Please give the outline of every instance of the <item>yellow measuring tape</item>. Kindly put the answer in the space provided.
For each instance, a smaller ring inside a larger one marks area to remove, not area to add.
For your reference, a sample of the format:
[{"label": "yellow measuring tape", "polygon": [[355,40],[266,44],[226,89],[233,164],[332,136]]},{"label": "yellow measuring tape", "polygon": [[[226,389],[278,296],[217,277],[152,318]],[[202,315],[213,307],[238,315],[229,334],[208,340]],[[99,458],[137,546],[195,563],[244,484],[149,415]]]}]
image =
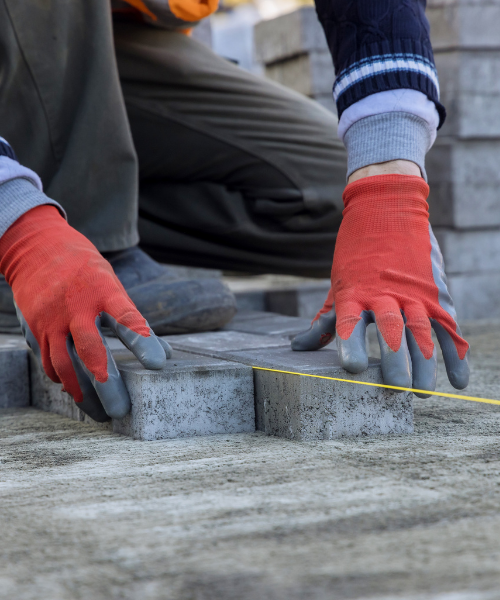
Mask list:
[{"label": "yellow measuring tape", "polygon": [[293,375],[310,377],[336,381],[389,389],[402,391],[406,391],[450,398],[490,404],[496,405],[500,405],[500,400],[489,399],[442,392],[435,392],[424,390],[394,386],[369,382],[346,379],[295,372],[253,366],[252,369]]}]

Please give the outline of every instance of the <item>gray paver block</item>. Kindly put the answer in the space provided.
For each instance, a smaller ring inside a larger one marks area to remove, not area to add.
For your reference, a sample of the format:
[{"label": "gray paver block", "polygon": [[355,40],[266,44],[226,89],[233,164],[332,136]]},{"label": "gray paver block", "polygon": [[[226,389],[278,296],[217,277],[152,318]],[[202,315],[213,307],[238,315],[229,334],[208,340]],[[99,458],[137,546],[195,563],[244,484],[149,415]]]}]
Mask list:
[{"label": "gray paver block", "polygon": [[496,139],[500,134],[500,114],[498,110],[500,99],[500,50],[454,50],[454,51],[438,53],[435,58],[441,89],[441,100],[447,108],[448,116],[439,135],[453,135],[463,138],[477,138]]},{"label": "gray paver block", "polygon": [[500,3],[496,0],[445,0],[432,0],[427,3],[426,15],[430,23],[432,44],[435,53],[452,48],[500,48],[500,43],[498,32],[500,25]]},{"label": "gray paver block", "polygon": [[278,62],[265,66],[265,73],[266,77],[291,89],[310,97],[331,95],[335,76],[331,55],[327,49],[323,51],[313,51],[303,54]]},{"label": "gray paver block", "polygon": [[273,335],[290,338],[294,336],[298,333],[307,330],[310,326],[310,319],[285,316],[268,312],[250,311],[239,311],[231,322],[222,328],[222,331],[237,331],[251,333],[259,335]]},{"label": "gray paver block", "polygon": [[[257,429],[272,435],[298,440],[330,439],[345,436],[412,433],[413,429],[413,407],[411,394],[404,392],[400,394],[381,388],[267,371],[254,370]],[[371,359],[369,368],[364,373],[357,375],[348,374],[340,366],[336,350],[325,349],[315,352],[294,352],[289,348],[270,348],[231,353],[231,358],[249,365],[375,383],[383,383],[379,362]]]},{"label": "gray paver block", "polygon": [[267,290],[253,290],[251,291],[243,291],[234,293],[239,311],[243,310],[248,311],[248,310],[259,311],[266,311],[267,305]]},{"label": "gray paver block", "polygon": [[193,353],[216,358],[227,357],[230,353],[247,350],[276,347],[290,347],[290,339],[278,336],[267,336],[235,331],[217,331],[211,332],[166,336],[161,337],[175,349],[181,351]]},{"label": "gray paver block", "polygon": [[21,336],[0,334],[0,408],[10,408],[25,407],[30,405],[29,378],[28,348],[24,340]]},{"label": "gray paver block", "polygon": [[256,24],[254,31],[254,43],[257,61],[267,65],[296,55],[313,51],[329,51],[323,30],[313,7],[304,7],[290,13]]},{"label": "gray paver block", "polygon": [[297,316],[310,321],[315,317],[318,311],[323,305],[331,286],[330,280],[322,280],[315,284],[303,284],[293,289],[275,290],[269,293],[267,303],[268,309],[272,312],[284,315]]},{"label": "gray paver block", "polygon": [[[254,289],[235,293],[239,310],[266,311],[288,316],[300,317],[312,320],[322,306],[327,296],[331,284],[329,278],[315,282],[298,282],[294,284],[281,287],[269,288],[266,281],[262,281],[262,290]],[[256,284],[259,278],[256,277]]]},{"label": "gray paver block", "polygon": [[500,142],[495,140],[459,140],[447,137],[439,138],[429,152],[426,159],[426,167],[429,179],[430,192],[429,201],[431,221],[434,226],[445,226],[459,229],[500,227],[500,204],[498,200],[498,190],[500,186]]},{"label": "gray paver block", "polygon": [[70,395],[63,391],[61,385],[51,381],[45,373],[32,353],[29,351],[29,366],[30,376],[29,380],[31,403],[34,407],[47,412],[52,412],[70,418],[74,420],[88,423],[106,429],[112,429],[112,423],[97,423],[81,411],[80,411]]},{"label": "gray paver block", "polygon": [[499,271],[476,274],[469,273],[462,275],[457,274],[449,276],[447,279],[450,292],[453,298],[459,320],[468,319],[472,320],[477,319],[500,318],[500,304],[498,300],[500,297],[500,269]]},{"label": "gray paver block", "polygon": [[493,274],[500,274],[500,229],[464,230],[443,229],[435,228],[434,232],[441,248],[445,262],[446,270],[448,277],[455,274],[476,274],[489,272]]},{"label": "gray paver block", "polygon": [[[142,440],[149,440],[226,433],[250,432],[255,430],[254,394],[252,369],[247,366],[176,351],[163,371],[152,371],[144,369],[127,350],[117,350],[113,353],[133,403],[131,413],[121,420],[114,420],[112,424],[113,431]],[[80,420],[94,422],[81,413],[69,395],[61,391],[61,386],[50,381],[32,356],[31,361],[33,404],[39,408]]]},{"label": "gray paver block", "polygon": [[[132,412],[124,419],[100,426],[137,439],[148,440],[212,434],[255,431],[256,418],[259,429],[269,434],[300,440],[325,439],[350,435],[369,435],[393,433],[408,433],[412,431],[412,403],[408,394],[395,394],[379,388],[312,378],[254,370],[252,366],[258,366],[379,383],[382,379],[378,362],[371,360],[369,370],[358,376],[349,375],[339,367],[337,352],[327,349],[309,353],[292,352],[287,338],[276,335],[266,335],[235,331],[225,331],[166,337],[176,349],[166,368],[162,372],[145,370],[115,337],[108,340],[132,400]],[[31,380],[31,397],[33,406],[81,421],[95,423],[81,412],[67,393],[47,378],[20,336],[6,336],[0,360],[7,356],[30,359],[31,378],[25,368],[24,379],[18,374],[25,383],[24,404],[28,403],[28,381]],[[289,331],[291,321],[299,330],[304,324],[301,319],[287,317],[275,320],[275,315],[249,313],[241,315],[241,321],[251,323],[254,330],[262,326],[269,332],[277,321]],[[211,356],[200,356],[199,351]]]}]

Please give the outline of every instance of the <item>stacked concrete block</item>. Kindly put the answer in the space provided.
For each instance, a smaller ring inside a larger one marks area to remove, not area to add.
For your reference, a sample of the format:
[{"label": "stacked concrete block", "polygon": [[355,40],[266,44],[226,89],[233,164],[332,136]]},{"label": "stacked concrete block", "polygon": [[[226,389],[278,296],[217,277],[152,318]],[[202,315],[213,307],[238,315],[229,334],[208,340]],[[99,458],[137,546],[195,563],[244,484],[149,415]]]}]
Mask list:
[{"label": "stacked concrete block", "polygon": [[24,340],[21,336],[16,336],[0,335],[0,408],[13,408],[26,407],[30,405],[29,375],[28,348]]},{"label": "stacked concrete block", "polygon": [[198,435],[227,434],[255,431],[253,376],[251,367],[198,355],[174,351],[172,358],[161,372],[146,370],[134,359],[122,359],[118,361],[119,369],[132,401],[132,408],[129,415],[113,423],[113,431],[139,439],[148,440],[174,438]]},{"label": "stacked concrete block", "polygon": [[254,37],[256,60],[263,65],[265,76],[315,100],[332,112],[337,113],[332,96],[332,90],[334,78],[334,69],[324,33],[313,7],[303,7],[296,11],[267,21],[262,21],[255,26]]},{"label": "stacked concrete block", "polygon": [[112,423],[97,423],[79,409],[69,394],[63,391],[61,384],[53,383],[47,376],[32,353],[30,351],[29,358],[29,380],[30,404],[36,408],[48,412],[52,412],[70,418],[74,420],[91,424],[100,428],[112,430]]},{"label": "stacked concrete block", "polygon": [[303,284],[295,288],[289,289],[276,289],[269,293],[267,301],[267,308],[269,311],[285,315],[301,317],[310,321],[315,317],[318,311],[323,305],[326,299],[331,286],[330,278],[325,280],[319,280],[315,283]]},{"label": "stacked concrete block", "polygon": [[[350,383],[356,381],[372,383],[383,383],[379,361],[371,360],[367,371],[359,375],[348,374],[341,368],[336,350],[325,349],[315,352],[293,352],[289,346],[285,348],[271,348],[238,352],[232,354],[231,358],[252,366],[263,367],[272,371],[255,369],[255,400],[257,429],[271,435],[302,441],[324,439],[332,439],[345,436],[367,436],[385,434],[400,434],[413,432],[413,408],[411,394],[406,392],[400,394],[372,386]],[[344,379],[348,381],[336,381],[293,374],[298,373]]]},{"label": "stacked concrete block", "polygon": [[447,110],[447,119],[427,159],[427,168],[431,192],[429,200],[432,222],[443,251],[450,290],[455,301],[459,317],[469,319],[500,316],[500,175],[500,2],[496,0],[430,0],[427,10],[441,90],[441,99]]},{"label": "stacked concrete block", "polygon": [[[344,436],[373,435],[395,433],[411,433],[413,429],[413,409],[411,395],[407,393],[399,394],[373,386],[350,383],[353,381],[365,381],[371,383],[383,383],[379,361],[371,358],[368,370],[359,376],[346,373],[340,366],[337,351],[328,348],[317,352],[292,352],[288,338],[271,335],[261,335],[231,331],[176,336],[171,336],[164,338],[175,348],[190,352],[197,352],[254,367],[263,367],[272,371],[254,369],[254,386],[256,429],[268,434],[298,440],[331,439]],[[290,372],[340,378],[346,380],[342,382],[291,374]],[[258,316],[253,312],[248,319],[257,325]],[[263,323],[270,318],[264,316]]]},{"label": "stacked concrete block", "polygon": [[225,280],[236,296],[238,310],[266,311],[288,316],[301,317],[312,320],[325,301],[331,284],[329,279],[319,279],[315,280],[296,277],[263,275],[265,276],[239,277],[230,277]]}]

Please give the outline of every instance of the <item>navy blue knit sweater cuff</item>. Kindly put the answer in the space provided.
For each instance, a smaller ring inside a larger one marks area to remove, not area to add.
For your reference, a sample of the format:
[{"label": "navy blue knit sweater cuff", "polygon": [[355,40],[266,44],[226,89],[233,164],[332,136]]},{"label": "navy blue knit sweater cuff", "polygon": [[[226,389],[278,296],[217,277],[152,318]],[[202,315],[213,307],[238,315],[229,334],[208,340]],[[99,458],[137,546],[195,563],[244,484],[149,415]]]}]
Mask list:
[{"label": "navy blue knit sweater cuff", "polygon": [[439,84],[431,50],[416,40],[397,40],[391,41],[377,42],[360,47],[352,57],[346,62],[347,66],[338,73],[334,86],[333,91],[340,118],[344,110],[358,101],[375,93],[397,89],[412,89],[424,93],[429,99],[435,103],[440,119],[439,128],[444,121],[446,113],[444,108],[439,101]]}]

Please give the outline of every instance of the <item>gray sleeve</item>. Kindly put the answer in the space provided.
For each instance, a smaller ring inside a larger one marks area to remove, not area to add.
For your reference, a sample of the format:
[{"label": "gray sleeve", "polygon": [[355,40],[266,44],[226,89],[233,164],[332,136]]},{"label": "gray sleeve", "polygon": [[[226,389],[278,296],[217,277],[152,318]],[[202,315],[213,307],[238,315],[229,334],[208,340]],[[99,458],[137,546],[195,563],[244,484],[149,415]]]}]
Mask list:
[{"label": "gray sleeve", "polygon": [[432,132],[427,121],[413,114],[405,112],[391,112],[374,115],[364,118],[354,123],[345,133],[344,140],[348,155],[348,165],[347,178],[355,171],[368,165],[401,159],[415,162],[419,167],[423,177],[427,182],[427,177],[425,169],[425,156],[433,142]]},{"label": "gray sleeve", "polygon": [[35,207],[48,204],[53,205],[58,208],[62,215],[66,218],[65,210],[56,202],[49,198],[34,185],[30,180],[23,178],[16,178],[8,181],[0,185],[0,237],[4,234],[9,227],[22,215],[26,212]]}]

